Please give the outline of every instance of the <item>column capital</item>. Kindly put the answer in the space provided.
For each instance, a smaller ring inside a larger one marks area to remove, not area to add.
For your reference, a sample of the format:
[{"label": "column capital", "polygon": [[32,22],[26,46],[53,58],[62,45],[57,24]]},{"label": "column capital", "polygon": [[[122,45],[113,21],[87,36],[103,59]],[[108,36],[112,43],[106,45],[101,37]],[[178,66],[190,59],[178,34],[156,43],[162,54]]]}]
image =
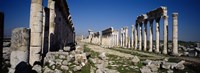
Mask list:
[{"label": "column capital", "polygon": [[176,13],[175,11],[173,14],[172,12],[172,17],[177,17],[178,15],[177,11]]}]

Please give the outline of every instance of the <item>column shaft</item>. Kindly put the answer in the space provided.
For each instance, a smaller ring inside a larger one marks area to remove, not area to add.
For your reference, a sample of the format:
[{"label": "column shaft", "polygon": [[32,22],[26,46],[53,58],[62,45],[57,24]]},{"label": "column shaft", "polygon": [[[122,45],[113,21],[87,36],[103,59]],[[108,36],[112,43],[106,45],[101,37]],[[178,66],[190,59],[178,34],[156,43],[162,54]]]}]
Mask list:
[{"label": "column shaft", "polygon": [[138,43],[138,24],[136,22],[136,27],[135,31],[136,29],[135,34],[135,51],[137,49]]},{"label": "column shaft", "polygon": [[42,31],[43,15],[42,0],[31,0],[31,7],[30,16],[30,20],[31,36],[33,36],[29,39],[31,40],[30,43],[30,54],[29,63],[33,66],[34,63],[36,62],[40,62],[41,58],[40,55],[41,57],[42,43]]},{"label": "column shaft", "polygon": [[159,53],[159,49],[160,39],[160,22],[159,24],[160,18],[157,18],[156,21],[156,48],[155,52]]},{"label": "column shaft", "polygon": [[144,38],[144,51],[148,50],[147,49],[147,21],[145,21],[144,24],[144,36],[143,34]]},{"label": "column shaft", "polygon": [[168,16],[165,16],[163,17],[164,21],[164,43],[163,54],[167,54],[168,41]]},{"label": "column shaft", "polygon": [[172,18],[173,16],[173,50],[172,51],[173,55],[178,55],[178,13],[173,13]]},{"label": "column shaft", "polygon": [[132,33],[131,31],[132,36],[131,43],[131,47],[134,48],[134,32],[135,28],[134,30],[134,25],[132,25]]},{"label": "column shaft", "polygon": [[139,50],[142,50],[142,23],[140,23],[139,27],[140,31],[139,36]]},{"label": "column shaft", "polygon": [[149,45],[149,50],[147,51],[152,52],[153,46],[153,20],[150,20],[150,31],[149,42],[150,40]]}]

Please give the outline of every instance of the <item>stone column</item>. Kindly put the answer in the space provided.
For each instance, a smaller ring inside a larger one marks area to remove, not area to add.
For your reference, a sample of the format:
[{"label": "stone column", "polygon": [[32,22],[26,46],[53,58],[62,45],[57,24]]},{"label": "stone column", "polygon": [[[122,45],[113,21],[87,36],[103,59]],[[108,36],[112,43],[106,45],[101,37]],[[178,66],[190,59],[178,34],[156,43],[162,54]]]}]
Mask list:
[{"label": "stone column", "polygon": [[53,48],[54,50],[55,38],[55,33],[54,35],[55,27],[55,15],[56,17],[55,8],[55,1],[53,0],[48,0],[48,6],[50,10],[50,14],[49,18],[50,16],[49,21],[49,50],[50,52]]},{"label": "stone column", "polygon": [[41,58],[42,41],[42,36],[41,38],[42,34],[42,27],[43,17],[42,19],[43,15],[43,13],[42,9],[43,11],[42,2],[44,0],[31,0],[31,6],[30,17],[30,21],[31,35],[32,37],[30,39],[30,54],[29,63],[33,66],[34,63],[36,62],[40,62]]},{"label": "stone column", "polygon": [[149,43],[149,50],[147,51],[152,52],[153,46],[153,20],[150,20],[150,30]]},{"label": "stone column", "polygon": [[144,51],[148,50],[147,49],[147,22],[149,21],[145,20],[144,23]]},{"label": "stone column", "polygon": [[136,29],[135,34],[135,51],[137,49],[138,45],[138,23],[136,22],[135,28],[136,26],[135,31]]},{"label": "stone column", "polygon": [[120,46],[123,47],[123,32],[122,34],[123,29],[121,27],[120,39]]},{"label": "stone column", "polygon": [[178,55],[178,13],[174,13],[172,14],[173,20],[173,47],[172,54],[174,55]]},{"label": "stone column", "polygon": [[134,32],[135,28],[134,30],[134,25],[132,25],[132,33],[131,31],[132,36],[131,43],[131,47],[134,48],[133,45],[134,47]]},{"label": "stone column", "polygon": [[159,43],[160,39],[160,25],[159,20],[160,22],[160,17],[156,19],[156,48],[155,52],[158,53],[159,53],[159,47],[160,41]]},{"label": "stone column", "polygon": [[128,33],[128,27],[125,27],[125,42],[126,40],[125,45],[126,49],[128,46],[129,41],[128,38],[129,40]]},{"label": "stone column", "polygon": [[139,27],[140,31],[139,36],[139,50],[142,50],[142,23],[139,23]]},{"label": "stone column", "polygon": [[[2,68],[2,64],[3,54],[3,42],[4,28],[4,15],[1,11],[0,13],[0,41],[1,39],[0,44],[0,58],[1,60],[0,61],[1,65],[0,63],[0,68],[1,68]],[[1,69],[0,70],[3,70]]]},{"label": "stone column", "polygon": [[116,40],[117,44],[117,48],[119,45],[119,31],[117,29],[117,42]]},{"label": "stone column", "polygon": [[163,16],[164,24],[164,45],[163,52],[161,53],[166,54],[167,54],[168,40],[168,16]]}]

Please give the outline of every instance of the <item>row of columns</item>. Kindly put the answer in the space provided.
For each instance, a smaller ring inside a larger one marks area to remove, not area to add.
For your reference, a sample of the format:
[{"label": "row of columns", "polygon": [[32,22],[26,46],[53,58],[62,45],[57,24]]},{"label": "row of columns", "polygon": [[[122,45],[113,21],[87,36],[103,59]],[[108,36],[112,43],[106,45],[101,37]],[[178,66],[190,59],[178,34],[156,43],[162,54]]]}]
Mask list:
[{"label": "row of columns", "polygon": [[128,27],[123,27],[125,28],[121,28],[120,39],[121,39],[120,42],[121,45],[119,46],[126,48],[128,47],[128,38],[129,40],[128,35]]},{"label": "row of columns", "polygon": [[[139,19],[137,20],[136,21],[135,29],[133,25],[132,27],[132,46],[133,44],[133,40],[135,40],[134,44],[135,44],[134,48],[140,50],[142,50],[147,51],[147,22],[151,23],[150,24],[149,41],[149,47],[148,51],[150,52],[154,51],[153,50],[153,22],[155,19],[156,23],[156,43],[155,52],[160,53],[160,21],[161,17],[158,17],[154,19],[143,19],[143,20],[141,23]],[[172,14],[173,20],[173,47],[172,54],[177,55],[178,55],[178,16],[177,18],[178,14],[179,13],[174,13]],[[164,10],[164,15],[162,16],[164,23],[164,47],[162,52],[163,54],[167,54],[168,44],[168,20],[167,11]],[[142,34],[142,25],[144,25],[144,31]],[[138,37],[139,36],[139,46],[138,43]],[[138,26],[139,28],[139,32],[138,31]],[[143,16],[144,18],[146,17],[144,16]],[[135,33],[135,37],[134,35]],[[143,33],[143,37],[142,36]],[[143,44],[141,43],[143,42]],[[143,38],[143,41],[142,40]],[[138,34],[140,35],[137,34],[140,33]]]}]

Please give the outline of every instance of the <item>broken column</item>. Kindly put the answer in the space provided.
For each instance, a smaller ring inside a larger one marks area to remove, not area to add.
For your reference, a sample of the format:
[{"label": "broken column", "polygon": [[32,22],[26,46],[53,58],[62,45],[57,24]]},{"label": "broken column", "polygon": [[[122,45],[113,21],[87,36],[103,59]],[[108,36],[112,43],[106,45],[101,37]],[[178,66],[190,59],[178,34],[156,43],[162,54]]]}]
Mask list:
[{"label": "broken column", "polygon": [[166,54],[167,54],[168,40],[168,18],[167,13],[168,12],[164,11],[164,17],[163,15],[164,25],[164,45],[163,52],[161,53]]},{"label": "broken column", "polygon": [[44,0],[31,0],[31,7],[30,16],[30,20],[31,36],[32,36],[30,42],[30,56],[29,63],[33,66],[34,63],[36,62],[40,62],[41,58],[40,54],[41,56],[42,42],[42,36],[41,38],[42,34],[42,28],[43,16],[42,1]]},{"label": "broken column", "polygon": [[174,13],[172,14],[173,20],[173,47],[172,54],[174,55],[178,55],[178,13]]},{"label": "broken column", "polygon": [[160,39],[160,25],[159,20],[160,22],[160,18],[159,16],[156,20],[156,48],[155,52],[158,53],[159,53],[159,49]]},{"label": "broken column", "polygon": [[[11,69],[15,69],[15,68],[20,62],[24,62],[28,63],[29,54],[30,38],[30,29],[26,28],[17,28],[12,31],[11,42],[11,52],[12,50],[10,57],[10,59]],[[33,59],[35,59],[31,57],[31,56],[29,57]]]}]

